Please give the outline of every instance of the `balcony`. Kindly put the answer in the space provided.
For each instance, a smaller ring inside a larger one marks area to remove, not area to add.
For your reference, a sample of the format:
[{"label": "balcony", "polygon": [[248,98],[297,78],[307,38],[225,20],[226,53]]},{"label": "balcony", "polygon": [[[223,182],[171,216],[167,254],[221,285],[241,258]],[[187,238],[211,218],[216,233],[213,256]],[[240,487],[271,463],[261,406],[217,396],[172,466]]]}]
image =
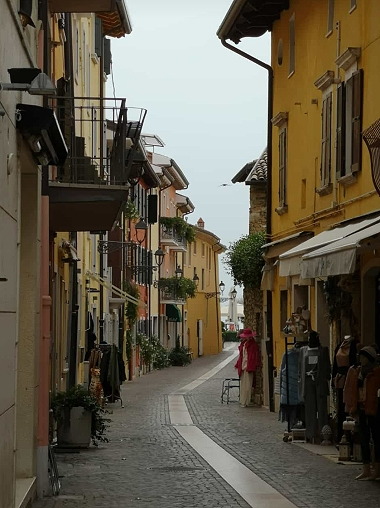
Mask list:
[{"label": "balcony", "polygon": [[102,35],[106,36],[119,38],[131,33],[132,29],[131,23],[126,5],[124,0],[50,0],[49,4],[51,13],[96,13],[97,17],[102,20]]},{"label": "balcony", "polygon": [[196,293],[196,285],[194,281],[190,279],[183,277],[178,278],[175,276],[167,278],[162,278],[157,281],[155,281],[154,286],[159,288],[160,299],[161,303],[170,304],[180,305],[184,305],[188,298],[194,298]]},{"label": "balcony", "polygon": [[161,226],[160,231],[160,242],[162,246],[168,246],[170,250],[181,252],[187,252],[187,241],[185,237],[180,235],[176,232],[175,228],[168,228],[164,226]]},{"label": "balcony", "polygon": [[128,196],[129,181],[141,131],[146,114],[146,110],[125,107],[125,99],[75,98],[59,97],[55,105],[58,120],[69,151],[65,164],[57,167],[51,165],[49,175],[50,229],[56,231],[110,231],[119,217],[122,207]]},{"label": "balcony", "polygon": [[171,290],[167,288],[161,288],[159,289],[160,295],[160,302],[164,304],[167,304],[182,305],[186,304],[186,299],[179,297],[174,290]]}]

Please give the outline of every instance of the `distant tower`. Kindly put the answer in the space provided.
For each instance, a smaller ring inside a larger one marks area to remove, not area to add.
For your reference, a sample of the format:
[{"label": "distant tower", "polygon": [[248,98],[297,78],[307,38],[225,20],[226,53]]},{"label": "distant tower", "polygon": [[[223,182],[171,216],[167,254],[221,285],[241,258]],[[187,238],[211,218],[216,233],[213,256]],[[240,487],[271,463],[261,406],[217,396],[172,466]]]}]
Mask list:
[{"label": "distant tower", "polygon": [[197,222],[197,227],[200,228],[204,229],[205,224],[202,218],[198,218],[200,219]]}]

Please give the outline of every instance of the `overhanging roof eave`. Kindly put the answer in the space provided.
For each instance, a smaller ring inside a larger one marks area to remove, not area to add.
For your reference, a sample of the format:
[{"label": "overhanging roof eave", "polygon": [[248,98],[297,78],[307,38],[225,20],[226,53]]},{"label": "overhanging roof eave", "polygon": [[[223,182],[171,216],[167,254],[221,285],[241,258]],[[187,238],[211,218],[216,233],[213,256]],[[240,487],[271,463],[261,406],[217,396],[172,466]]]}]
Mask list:
[{"label": "overhanging roof eave", "polygon": [[222,40],[227,39],[229,34],[242,10],[247,1],[248,0],[234,0],[231,5],[218,30],[217,31],[217,36]]},{"label": "overhanging roof eave", "polygon": [[245,37],[260,37],[272,29],[273,22],[279,19],[282,11],[289,8],[289,0],[263,0],[256,2],[254,8],[250,0],[234,0],[217,32],[217,36],[223,41],[228,39],[237,44]]}]

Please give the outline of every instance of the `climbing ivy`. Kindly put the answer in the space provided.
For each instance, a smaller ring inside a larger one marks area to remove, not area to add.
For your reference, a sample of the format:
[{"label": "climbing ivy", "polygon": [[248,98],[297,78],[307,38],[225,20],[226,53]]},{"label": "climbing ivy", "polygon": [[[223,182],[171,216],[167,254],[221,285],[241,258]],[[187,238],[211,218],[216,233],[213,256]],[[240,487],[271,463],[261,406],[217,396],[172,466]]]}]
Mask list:
[{"label": "climbing ivy", "polygon": [[265,232],[258,232],[250,235],[243,236],[235,242],[231,243],[226,253],[223,261],[229,273],[235,281],[236,284],[248,288],[259,289],[261,284],[262,270],[264,263],[262,247],[266,241]]}]

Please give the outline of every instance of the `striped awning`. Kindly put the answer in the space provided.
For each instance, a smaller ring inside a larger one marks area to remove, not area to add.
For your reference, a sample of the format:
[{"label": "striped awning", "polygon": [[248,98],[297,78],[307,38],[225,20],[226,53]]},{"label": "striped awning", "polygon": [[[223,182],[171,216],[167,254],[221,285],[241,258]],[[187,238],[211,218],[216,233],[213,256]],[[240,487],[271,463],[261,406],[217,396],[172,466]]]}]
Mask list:
[{"label": "striped awning", "polygon": [[373,123],[370,127],[363,131],[362,135],[368,149],[370,155],[371,165],[372,178],[374,186],[378,194],[380,195],[380,118]]}]

